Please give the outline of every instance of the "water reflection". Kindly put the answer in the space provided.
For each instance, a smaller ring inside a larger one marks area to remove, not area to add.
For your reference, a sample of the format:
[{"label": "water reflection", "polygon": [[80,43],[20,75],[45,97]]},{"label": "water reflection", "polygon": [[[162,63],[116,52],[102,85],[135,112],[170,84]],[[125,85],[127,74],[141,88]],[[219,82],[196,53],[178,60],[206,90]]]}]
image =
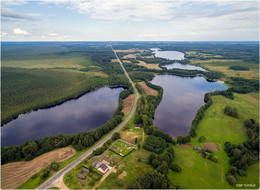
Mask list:
[{"label": "water reflection", "polygon": [[171,64],[170,64],[162,66],[163,67],[167,68],[168,69],[176,69],[191,70],[195,70],[206,71],[208,71],[200,67],[192,65],[186,64],[177,63],[173,63]]},{"label": "water reflection", "polygon": [[208,82],[202,77],[197,77],[193,78],[187,77],[180,77],[172,75],[159,75],[150,82],[163,87],[164,91],[163,97],[161,103],[157,108],[155,114],[154,125],[157,126],[161,130],[168,133],[174,137],[176,137],[179,135],[186,135],[189,129],[190,129],[191,123],[196,114],[198,109],[204,104],[204,93],[217,90],[223,90],[227,89],[225,86],[218,82]]},{"label": "water reflection", "polygon": [[26,141],[48,136],[60,134],[75,134],[80,132],[93,130],[102,125],[112,118],[113,113],[118,105],[118,99],[119,95],[123,88],[113,88],[103,87],[95,91],[88,93],[76,100],[71,100],[53,108],[40,110],[32,112],[28,114],[24,114],[20,115],[17,119],[12,121],[1,128],[1,138],[2,146],[15,145],[21,144]]}]

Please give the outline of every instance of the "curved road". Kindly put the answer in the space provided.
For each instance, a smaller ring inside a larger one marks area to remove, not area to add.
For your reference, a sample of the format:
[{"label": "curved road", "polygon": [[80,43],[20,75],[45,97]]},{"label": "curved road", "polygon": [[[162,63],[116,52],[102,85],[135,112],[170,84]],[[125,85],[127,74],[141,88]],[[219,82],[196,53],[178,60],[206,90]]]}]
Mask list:
[{"label": "curved road", "polygon": [[114,133],[119,131],[130,119],[134,113],[136,109],[137,105],[137,101],[139,97],[138,94],[137,89],[136,89],[134,84],[123,66],[122,62],[121,61],[118,57],[116,53],[111,46],[111,47],[115,54],[126,76],[133,87],[135,92],[135,96],[134,105],[130,113],[126,119],[114,130],[113,129],[112,133],[107,136],[103,139],[97,144],[91,148],[85,153],[77,159],[68,165],[53,176],[39,187],[37,188],[40,189],[45,189],[49,187],[57,186],[59,180],[60,181],[61,181],[64,175],[81,162],[91,154],[93,150],[94,150],[102,146],[107,140],[111,138]]}]

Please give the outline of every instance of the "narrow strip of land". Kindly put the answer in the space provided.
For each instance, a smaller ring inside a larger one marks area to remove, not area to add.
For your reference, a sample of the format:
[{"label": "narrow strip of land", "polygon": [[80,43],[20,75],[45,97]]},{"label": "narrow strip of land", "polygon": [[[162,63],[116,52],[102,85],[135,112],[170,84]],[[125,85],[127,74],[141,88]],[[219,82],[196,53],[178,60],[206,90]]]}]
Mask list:
[{"label": "narrow strip of land", "polygon": [[91,148],[85,153],[77,159],[71,163],[63,169],[57,173],[39,187],[37,188],[40,189],[45,189],[54,185],[57,180],[60,180],[61,177],[62,179],[64,175],[81,162],[89,156],[93,151],[94,150],[102,146],[107,140],[111,138],[114,133],[119,131],[130,119],[134,113],[136,109],[137,105],[137,101],[139,97],[138,94],[137,89],[136,89],[134,84],[126,71],[121,61],[114,50],[113,50],[112,45],[111,47],[114,52],[124,72],[124,73],[128,79],[132,86],[135,92],[134,106],[133,107],[130,113],[126,119],[114,130],[107,136],[104,138],[97,144]]}]

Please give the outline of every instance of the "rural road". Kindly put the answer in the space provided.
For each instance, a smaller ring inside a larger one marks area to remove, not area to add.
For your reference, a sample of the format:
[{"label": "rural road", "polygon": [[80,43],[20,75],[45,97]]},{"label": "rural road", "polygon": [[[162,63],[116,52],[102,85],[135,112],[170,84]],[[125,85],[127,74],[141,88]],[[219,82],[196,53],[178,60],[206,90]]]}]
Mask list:
[{"label": "rural road", "polygon": [[[134,113],[136,109],[137,105],[137,101],[139,97],[138,94],[137,90],[134,84],[130,78],[123,65],[121,61],[118,57],[116,53],[117,52],[114,52],[126,76],[133,87],[135,92],[134,106],[133,107],[130,113],[126,119],[110,134],[103,139],[97,144],[91,148],[85,153],[77,159],[68,165],[57,173],[44,183],[36,189],[44,189],[55,186],[60,182],[57,181],[63,180],[64,175],[81,162],[90,155],[93,151],[94,150],[102,146],[107,140],[111,138],[114,133],[119,131],[130,119]],[[111,45],[112,50],[114,51],[112,47]]]}]

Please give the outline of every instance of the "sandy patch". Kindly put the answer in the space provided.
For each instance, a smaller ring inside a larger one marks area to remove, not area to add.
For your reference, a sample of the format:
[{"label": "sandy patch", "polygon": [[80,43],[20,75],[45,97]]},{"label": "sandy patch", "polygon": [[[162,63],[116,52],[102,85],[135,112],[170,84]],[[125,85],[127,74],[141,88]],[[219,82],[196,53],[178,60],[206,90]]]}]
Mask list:
[{"label": "sandy patch", "polygon": [[135,142],[135,138],[138,138],[140,134],[137,132],[130,132],[124,131],[120,133],[121,139],[130,143],[134,144]]},{"label": "sandy patch", "polygon": [[186,144],[181,144],[180,146],[183,148],[192,149],[192,145]]},{"label": "sandy patch", "polygon": [[111,59],[111,62],[119,62],[118,59]]},{"label": "sandy patch", "polygon": [[160,64],[147,64],[147,63],[143,61],[137,60],[138,61],[139,61],[138,65],[143,66],[149,69],[161,70],[163,69],[158,66]]},{"label": "sandy patch", "polygon": [[139,84],[144,91],[145,91],[146,95],[150,95],[157,96],[158,95],[158,91],[155,90],[147,86],[145,82],[141,82],[137,83]]},{"label": "sandy patch", "polygon": [[34,174],[38,172],[45,167],[51,165],[49,164],[53,161],[61,162],[68,159],[75,154],[75,150],[69,147],[65,147],[67,148],[62,148],[57,150],[46,153],[30,161],[26,161],[10,163],[8,164],[2,165],[1,170],[1,179],[2,189],[14,189],[18,187],[24,183]]},{"label": "sandy patch", "polygon": [[127,174],[126,170],[125,172],[124,170],[123,173],[118,176],[118,179],[123,179]]},{"label": "sandy patch", "polygon": [[134,94],[129,95],[127,98],[126,97],[123,101],[123,107],[122,112],[125,114],[129,113],[130,110],[132,106],[134,98]]},{"label": "sandy patch", "polygon": [[205,149],[208,149],[213,151],[217,151],[218,149],[217,145],[214,143],[205,143],[203,144]]},{"label": "sandy patch", "polygon": [[124,63],[131,63],[131,61],[127,60],[123,60]]},{"label": "sandy patch", "polygon": [[134,54],[130,54],[123,56],[122,60],[123,59],[136,58],[136,55]]}]

